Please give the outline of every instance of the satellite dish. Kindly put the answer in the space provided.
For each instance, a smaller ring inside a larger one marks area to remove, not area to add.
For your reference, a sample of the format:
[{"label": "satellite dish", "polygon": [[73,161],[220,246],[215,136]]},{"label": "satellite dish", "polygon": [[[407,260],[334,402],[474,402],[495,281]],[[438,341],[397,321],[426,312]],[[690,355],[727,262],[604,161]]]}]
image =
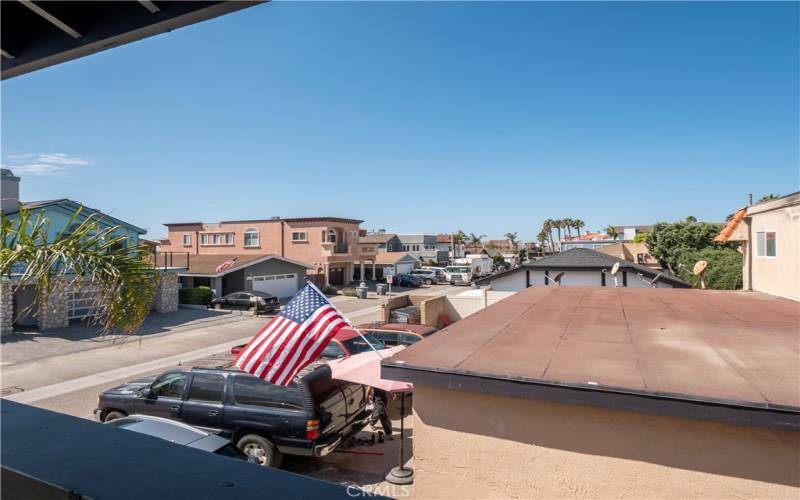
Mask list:
[{"label": "satellite dish", "polygon": [[693,274],[697,276],[701,276],[705,270],[708,264],[708,262],[704,260],[700,260],[694,265],[693,270]]},{"label": "satellite dish", "polygon": [[657,282],[662,278],[664,274],[663,272],[659,272],[652,280],[648,280],[642,273],[637,273],[636,276],[641,280],[649,285],[650,287],[655,288],[657,287]]},{"label": "satellite dish", "polygon": [[694,265],[693,270],[694,275],[699,277],[699,281],[701,286],[701,289],[705,289],[705,285],[703,275],[708,265],[708,262],[704,260],[700,260]]},{"label": "satellite dish", "polygon": [[561,285],[561,281],[565,273],[566,272],[561,272],[555,276],[554,280],[559,286]]},{"label": "satellite dish", "polygon": [[613,276],[614,276],[618,273],[620,265],[619,262],[616,262],[612,267],[610,274]]}]

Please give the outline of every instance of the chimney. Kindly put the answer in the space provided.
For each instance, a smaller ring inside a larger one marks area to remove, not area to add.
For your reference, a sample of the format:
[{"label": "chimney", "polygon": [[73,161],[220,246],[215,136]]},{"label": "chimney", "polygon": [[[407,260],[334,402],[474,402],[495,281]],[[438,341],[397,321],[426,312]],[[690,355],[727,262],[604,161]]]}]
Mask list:
[{"label": "chimney", "polygon": [[0,208],[4,213],[15,212],[18,210],[18,204],[20,203],[19,192],[19,186],[20,178],[15,176],[11,170],[4,168],[0,170],[1,175],[0,188],[0,198],[1,204]]}]

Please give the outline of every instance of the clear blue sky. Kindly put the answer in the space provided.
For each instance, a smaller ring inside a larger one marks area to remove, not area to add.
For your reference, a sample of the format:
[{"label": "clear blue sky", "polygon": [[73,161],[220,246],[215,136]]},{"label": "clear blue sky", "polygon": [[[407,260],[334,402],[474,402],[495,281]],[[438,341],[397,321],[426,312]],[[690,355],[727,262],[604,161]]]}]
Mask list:
[{"label": "clear blue sky", "polygon": [[611,224],[645,224],[693,215],[702,220],[719,220],[746,202],[747,195],[798,191],[799,159],[798,3],[622,4],[599,3],[271,3],[2,82],[2,162],[23,175],[23,200],[68,197],[149,229],[150,238],[165,234],[164,222],[325,215],[364,218],[364,227],[400,232],[465,230],[497,237],[510,230],[532,240],[546,217],[582,218],[592,230]]}]

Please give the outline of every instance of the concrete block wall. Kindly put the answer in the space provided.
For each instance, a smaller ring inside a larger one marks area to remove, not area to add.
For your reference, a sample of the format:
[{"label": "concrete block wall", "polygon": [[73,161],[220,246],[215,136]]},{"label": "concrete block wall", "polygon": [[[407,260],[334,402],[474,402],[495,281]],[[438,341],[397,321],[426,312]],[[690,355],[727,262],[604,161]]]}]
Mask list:
[{"label": "concrete block wall", "polygon": [[156,294],[155,305],[156,311],[160,313],[173,312],[178,311],[179,293],[179,280],[177,274],[171,273],[162,273]]},{"label": "concrete block wall", "polygon": [[382,305],[382,321],[387,322],[389,321],[391,310],[412,305],[408,295],[403,295],[401,296],[395,296],[387,299]]},{"label": "concrete block wall", "polygon": [[446,309],[447,296],[440,296],[425,300],[420,303],[421,319],[421,324],[434,327],[439,329],[439,321],[440,315],[444,313]]},{"label": "concrete block wall", "polygon": [[4,336],[13,333],[13,316],[14,312],[13,307],[13,294],[14,284],[7,281],[2,281],[0,284],[0,336]]}]

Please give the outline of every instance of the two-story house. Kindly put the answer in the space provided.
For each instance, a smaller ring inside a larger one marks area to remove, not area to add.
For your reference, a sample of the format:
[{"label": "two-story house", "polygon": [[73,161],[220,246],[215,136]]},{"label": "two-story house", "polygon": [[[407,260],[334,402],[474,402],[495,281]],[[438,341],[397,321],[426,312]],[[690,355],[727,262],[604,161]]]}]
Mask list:
[{"label": "two-story house", "polygon": [[353,281],[354,267],[374,263],[374,253],[361,251],[358,237],[361,220],[333,217],[273,218],[267,219],[237,220],[214,223],[192,222],[167,224],[168,236],[160,242],[160,252],[187,252],[191,255],[189,269],[181,276],[183,286],[210,286],[218,296],[239,291],[261,290],[282,297],[292,296],[303,283],[307,275],[319,285],[343,285]]},{"label": "two-story house", "polygon": [[448,265],[449,255],[446,251],[441,251],[437,249],[437,235],[431,234],[416,233],[414,234],[397,234],[402,246],[401,250],[410,254],[424,264],[434,263],[434,265]]}]

